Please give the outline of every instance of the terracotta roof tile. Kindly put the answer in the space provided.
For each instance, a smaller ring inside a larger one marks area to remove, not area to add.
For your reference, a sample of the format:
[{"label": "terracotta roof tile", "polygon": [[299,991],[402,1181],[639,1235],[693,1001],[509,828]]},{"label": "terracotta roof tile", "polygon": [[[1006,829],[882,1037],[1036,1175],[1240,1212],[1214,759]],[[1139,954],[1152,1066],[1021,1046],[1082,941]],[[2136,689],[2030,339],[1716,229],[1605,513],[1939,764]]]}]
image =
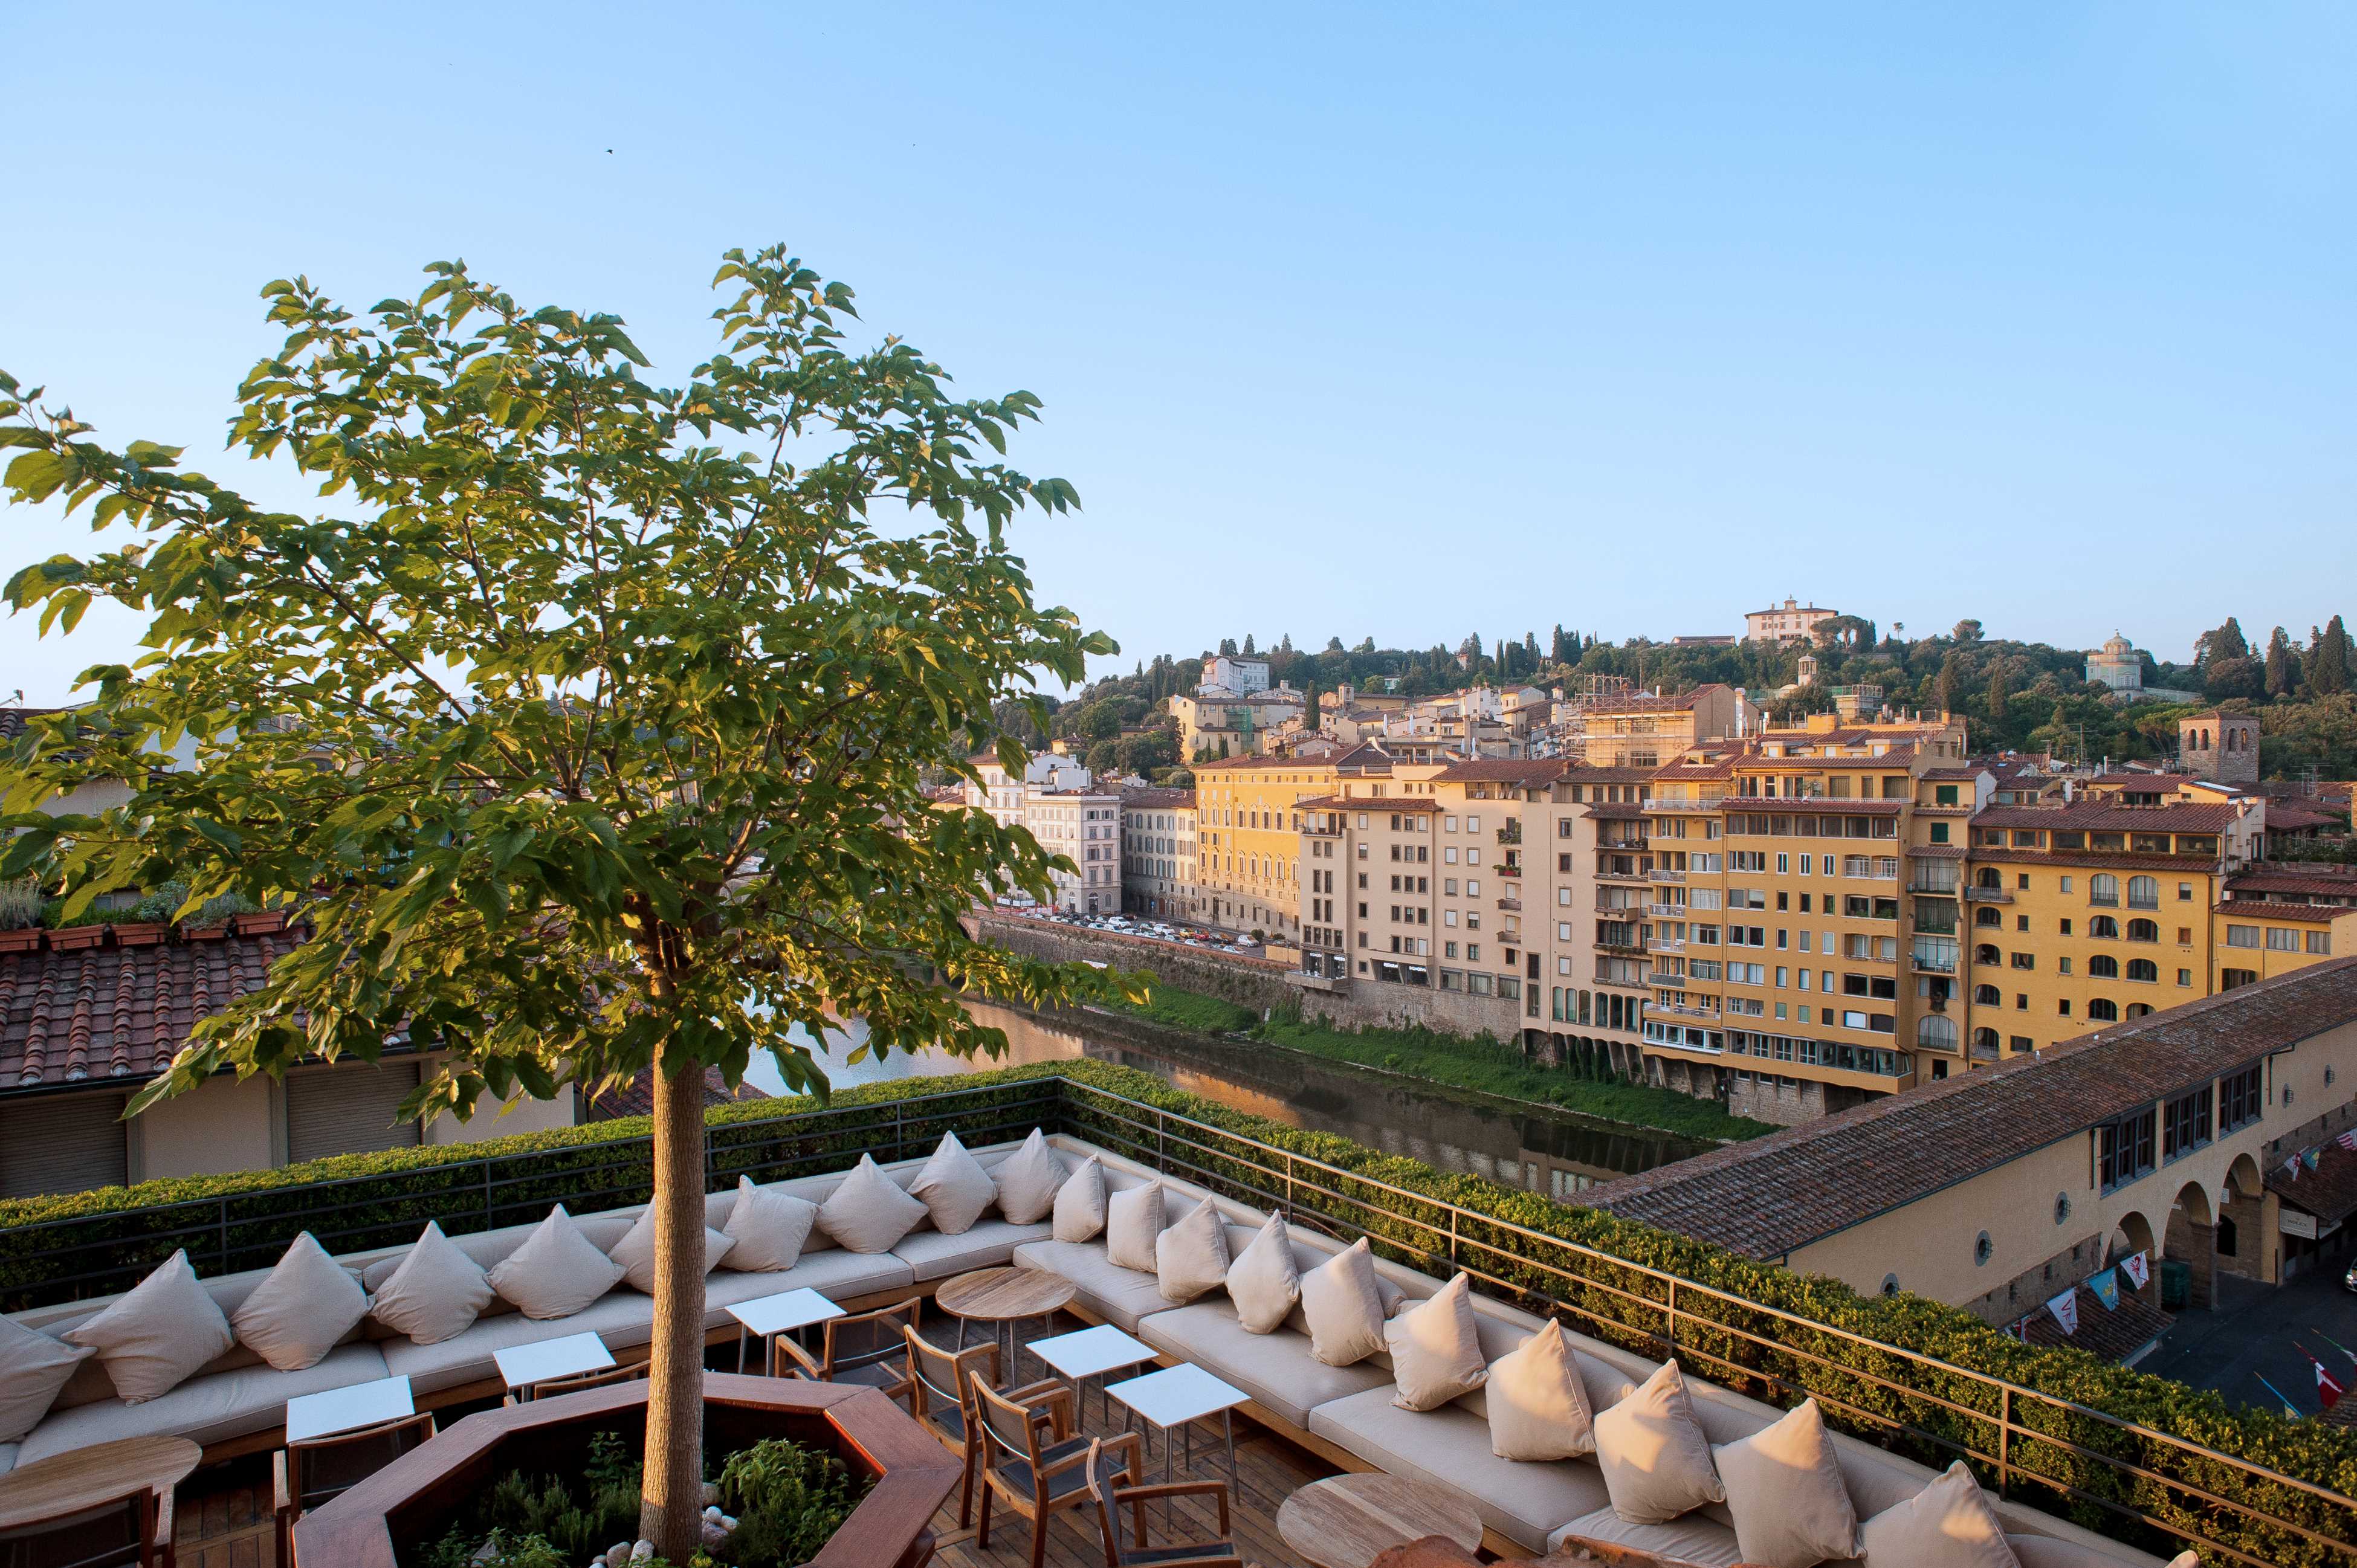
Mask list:
[{"label": "terracotta roof tile", "polygon": [[[603,1122],[627,1117],[651,1115],[653,1108],[653,1075],[647,1071],[623,1087],[591,1098],[586,1107],[586,1119],[590,1122]],[[731,1094],[718,1068],[709,1067],[705,1069],[705,1101],[707,1107],[728,1104],[739,1101],[770,1099],[768,1093],[748,1081]]]},{"label": "terracotta roof tile", "polygon": [[2110,1362],[2124,1362],[2153,1343],[2175,1320],[2175,1316],[2143,1300],[2125,1287],[2119,1294],[2117,1309],[2104,1307],[2093,1290],[2083,1284],[2076,1287],[2078,1326],[2076,1334],[2066,1334],[2059,1321],[2043,1305],[2021,1323],[2022,1337],[2029,1344],[2045,1347],[2070,1347],[2085,1350]]},{"label": "terracotta roof tile", "polygon": [[2326,1142],[2319,1152],[2319,1165],[2313,1172],[2304,1168],[2297,1177],[2288,1174],[2280,1161],[2263,1173],[2264,1185],[2286,1204],[2315,1216],[2324,1228],[2339,1225],[2357,1211],[2357,1152],[2341,1149],[2336,1143]]},{"label": "terracotta roof tile", "polygon": [[1975,817],[1975,826],[2130,832],[2220,832],[2242,819],[2243,813],[2230,804],[2170,803],[2154,806],[2126,806],[2108,801],[2082,801],[2069,805],[2032,806],[2005,805],[1988,807]]},{"label": "terracotta roof tile", "polygon": [[2076,1135],[2120,1112],[2158,1101],[2357,1017],[2357,958],[2326,961],[1950,1079],[1931,1082],[1812,1122],[1591,1188],[1583,1200],[1615,1213],[1770,1261],[2029,1153]]},{"label": "terracotta roof tile", "polygon": [[273,962],[293,948],[297,938],[284,929],[251,935],[228,934],[215,940],[128,947],[107,944],[65,951],[41,950],[0,954],[0,1092],[99,1080],[144,1080],[170,1063],[197,1021],[262,985]]},{"label": "terracotta roof tile", "polygon": [[1538,785],[1550,783],[1566,770],[1560,759],[1528,759],[1479,758],[1455,762],[1436,777],[1438,780],[1450,782],[1502,781]]}]

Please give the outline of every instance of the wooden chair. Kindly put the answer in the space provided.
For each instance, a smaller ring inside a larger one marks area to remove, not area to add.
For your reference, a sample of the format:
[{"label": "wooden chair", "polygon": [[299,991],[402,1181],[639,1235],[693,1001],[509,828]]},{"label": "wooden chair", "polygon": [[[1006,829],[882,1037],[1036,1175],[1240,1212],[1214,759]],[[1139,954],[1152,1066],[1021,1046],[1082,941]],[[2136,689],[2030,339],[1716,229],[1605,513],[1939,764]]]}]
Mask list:
[{"label": "wooden chair", "polygon": [[1025,1402],[969,1380],[975,1419],[983,1442],[979,1455],[983,1486],[975,1541],[978,1551],[988,1552],[994,1495],[1032,1526],[1031,1568],[1043,1568],[1048,1526],[1056,1512],[1091,1504],[1090,1465],[1092,1453],[1127,1451],[1126,1475],[1133,1484],[1143,1478],[1143,1440],[1134,1432],[1101,1444],[1075,1434],[1075,1402],[1071,1389],[1058,1385]]},{"label": "wooden chair", "polygon": [[[974,1478],[982,1444],[979,1423],[974,1412],[974,1387],[997,1389],[998,1348],[995,1342],[955,1352],[930,1343],[911,1326],[904,1329],[911,1381],[909,1412],[918,1423],[961,1457],[963,1468],[959,1522],[961,1529],[972,1524]],[[1019,1389],[998,1391],[1004,1399],[1025,1405],[1063,1390],[1061,1382],[1050,1378]]]},{"label": "wooden chair", "polygon": [[[1116,1466],[1105,1443],[1092,1442],[1086,1464],[1089,1494],[1095,1506],[1106,1568],[1246,1568],[1232,1537],[1229,1487],[1224,1480],[1122,1486],[1118,1481],[1125,1474],[1136,1479],[1137,1462]],[[1220,1539],[1207,1542],[1177,1543],[1154,1549],[1147,1546],[1146,1508],[1149,1502],[1187,1496],[1207,1496],[1216,1498]],[[1124,1548],[1118,1511],[1125,1506],[1133,1509],[1133,1545]]]},{"label": "wooden chair", "polygon": [[[40,1562],[48,1568],[96,1568],[135,1563],[142,1568],[177,1568],[174,1488],[162,1488],[96,1510],[80,1506],[53,1519],[29,1520],[0,1535],[0,1565],[10,1568]],[[92,1533],[106,1515],[126,1514],[124,1541],[89,1552]]]},{"label": "wooden chair", "polygon": [[824,1323],[821,1354],[815,1358],[782,1332],[770,1337],[772,1374],[827,1382],[852,1383],[880,1388],[896,1399],[907,1394],[911,1387],[908,1345],[903,1333],[918,1328],[923,1298],[916,1296],[893,1305],[831,1319]]},{"label": "wooden chair", "polygon": [[[527,1386],[534,1399],[542,1399],[648,1377],[651,1371],[651,1360],[604,1368],[534,1381]],[[502,1406],[512,1407],[519,1404],[525,1390],[511,1390],[503,1398]]]},{"label": "wooden chair", "polygon": [[288,1444],[273,1455],[277,1568],[294,1568],[292,1531],[296,1523],[312,1508],[319,1506],[436,1434],[436,1419],[430,1411],[418,1412],[366,1427]]}]

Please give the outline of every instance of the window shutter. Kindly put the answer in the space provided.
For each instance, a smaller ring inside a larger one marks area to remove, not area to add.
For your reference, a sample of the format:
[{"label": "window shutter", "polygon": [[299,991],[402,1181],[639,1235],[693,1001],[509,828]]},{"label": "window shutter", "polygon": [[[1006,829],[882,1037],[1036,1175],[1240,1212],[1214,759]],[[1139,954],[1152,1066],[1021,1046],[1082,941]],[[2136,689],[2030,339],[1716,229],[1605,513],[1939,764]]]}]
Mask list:
[{"label": "window shutter", "polygon": [[128,1097],[111,1093],[72,1092],[22,1100],[0,1106],[0,1197],[20,1197],[124,1185],[127,1182],[126,1128],[120,1119]]},{"label": "window shutter", "polygon": [[420,1125],[414,1121],[395,1122],[399,1103],[420,1085],[420,1066],[414,1062],[371,1065],[358,1063],[290,1075],[285,1081],[288,1161],[293,1164],[336,1155],[414,1146],[422,1142]]}]

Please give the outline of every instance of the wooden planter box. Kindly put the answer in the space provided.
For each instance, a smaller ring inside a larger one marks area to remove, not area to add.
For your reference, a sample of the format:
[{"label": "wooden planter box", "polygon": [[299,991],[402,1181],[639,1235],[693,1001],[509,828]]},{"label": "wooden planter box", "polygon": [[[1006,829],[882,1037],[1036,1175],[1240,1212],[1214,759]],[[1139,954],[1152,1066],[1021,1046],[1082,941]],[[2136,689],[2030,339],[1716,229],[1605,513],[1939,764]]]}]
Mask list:
[{"label": "wooden planter box", "polygon": [[135,947],[161,944],[168,939],[172,929],[168,922],[126,922],[111,924],[109,929],[119,947]]},{"label": "wooden planter box", "polygon": [[47,935],[49,950],[61,952],[97,947],[103,943],[108,929],[105,925],[84,925],[50,929]]},{"label": "wooden planter box", "polygon": [[0,931],[0,953],[39,950],[46,934],[41,928],[35,927]]},{"label": "wooden planter box", "polygon": [[230,922],[240,935],[254,935],[270,933],[284,929],[287,923],[287,916],[284,910],[240,914],[231,917]]},{"label": "wooden planter box", "polygon": [[[468,1416],[303,1519],[294,1530],[296,1561],[306,1568],[399,1568],[400,1556],[439,1539],[467,1500],[508,1469],[560,1474],[577,1471],[587,1460],[590,1437],[608,1431],[642,1436],[649,1384],[640,1380]],[[914,1568],[931,1552],[930,1520],[962,1480],[959,1462],[878,1389],[709,1372],[705,1377],[705,1452],[716,1455],[768,1437],[786,1437],[834,1452],[856,1472],[875,1477],[875,1485],[808,1568]]]}]

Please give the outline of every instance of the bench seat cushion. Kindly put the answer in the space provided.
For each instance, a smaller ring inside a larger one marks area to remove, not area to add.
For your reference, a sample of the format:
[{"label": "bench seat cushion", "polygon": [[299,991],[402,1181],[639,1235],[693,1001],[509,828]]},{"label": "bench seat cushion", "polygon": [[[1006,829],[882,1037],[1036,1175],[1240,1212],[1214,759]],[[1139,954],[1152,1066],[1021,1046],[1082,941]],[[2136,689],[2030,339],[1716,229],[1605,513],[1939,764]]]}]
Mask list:
[{"label": "bench seat cushion", "polygon": [[1637,1524],[1623,1520],[1607,1504],[1562,1526],[1550,1534],[1547,1544],[1551,1549],[1570,1535],[1638,1548],[1706,1568],[1734,1568],[1742,1562],[1732,1528],[1697,1510],[1663,1523]]},{"label": "bench seat cushion", "polygon": [[1262,1408],[1299,1428],[1309,1430],[1311,1413],[1318,1405],[1376,1388],[1389,1397],[1391,1375],[1369,1361],[1338,1369],[1315,1360],[1308,1335],[1282,1329],[1263,1336],[1243,1328],[1232,1301],[1222,1295],[1147,1316],[1135,1330],[1139,1338],[1178,1359],[1197,1364],[1246,1392]]},{"label": "bench seat cushion", "polygon": [[413,1395],[422,1398],[458,1385],[498,1378],[495,1351],[586,1332],[597,1332],[608,1348],[618,1350],[647,1343],[651,1339],[653,1305],[650,1297],[627,1291],[609,1294],[578,1313],[556,1319],[532,1319],[518,1313],[483,1318],[452,1339],[422,1346],[404,1338],[376,1342],[392,1374],[410,1377]]},{"label": "bench seat cushion", "polygon": [[1047,1223],[1017,1225],[1000,1219],[985,1218],[963,1233],[948,1234],[931,1229],[916,1230],[896,1244],[891,1253],[911,1268],[916,1282],[937,1281],[978,1269],[1009,1264],[1017,1245],[1049,1239],[1052,1228]]},{"label": "bench seat cushion", "polygon": [[19,1445],[15,1443],[0,1444],[0,1475],[5,1475],[14,1468]]},{"label": "bench seat cushion", "polygon": [[736,1321],[726,1309],[733,1305],[804,1288],[813,1289],[841,1305],[866,1296],[912,1288],[915,1279],[908,1264],[891,1253],[860,1254],[835,1248],[804,1252],[791,1270],[737,1272],[723,1266],[706,1277],[706,1330],[733,1326]]},{"label": "bench seat cushion", "polygon": [[1390,1385],[1317,1406],[1310,1413],[1309,1430],[1387,1473],[1453,1487],[1475,1504],[1485,1524],[1535,1553],[1544,1552],[1550,1536],[1570,1520],[1609,1509],[1604,1480],[1594,1464],[1584,1459],[1534,1463],[1501,1459],[1493,1454],[1487,1420],[1460,1405],[1448,1404],[1428,1412],[1410,1412],[1394,1405]]},{"label": "bench seat cushion", "polygon": [[1136,1333],[1141,1317],[1169,1308],[1154,1273],[1124,1268],[1110,1262],[1101,1240],[1079,1243],[1047,1240],[1028,1241],[1014,1249],[1014,1262],[1021,1266],[1050,1270],[1075,1285],[1075,1305],[1126,1331]]},{"label": "bench seat cushion", "polygon": [[388,1364],[375,1344],[357,1342],[338,1348],[311,1368],[285,1372],[262,1365],[197,1377],[150,1401],[133,1406],[113,1398],[52,1412],[22,1442],[16,1461],[21,1466],[54,1455],[121,1438],[156,1434],[183,1436],[207,1445],[280,1425],[287,1399],[388,1376]]}]

